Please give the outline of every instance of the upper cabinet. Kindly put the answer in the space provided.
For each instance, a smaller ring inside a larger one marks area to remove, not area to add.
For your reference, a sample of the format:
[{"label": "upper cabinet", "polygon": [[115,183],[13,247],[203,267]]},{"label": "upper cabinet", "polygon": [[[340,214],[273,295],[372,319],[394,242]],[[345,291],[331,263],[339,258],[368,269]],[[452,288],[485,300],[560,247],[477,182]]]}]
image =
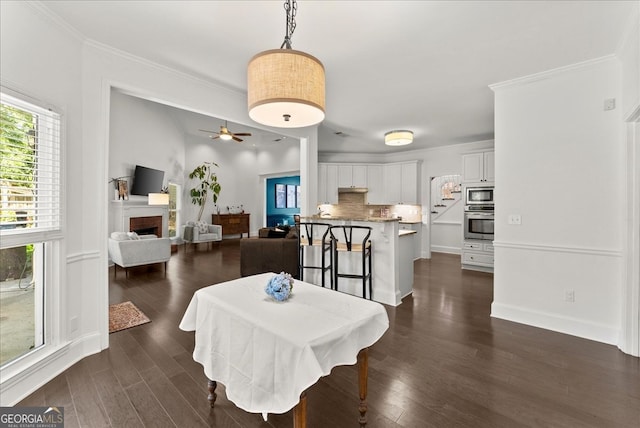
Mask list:
[{"label": "upper cabinet", "polygon": [[385,195],[383,181],[383,165],[366,165],[367,179],[367,186],[368,190],[366,199],[368,204],[379,205],[385,205]]},{"label": "upper cabinet", "polygon": [[318,204],[338,204],[338,166],[334,164],[326,164],[318,163]]},{"label": "upper cabinet", "polygon": [[349,165],[346,164],[337,166],[338,176],[338,188],[357,187],[367,188],[367,165]]},{"label": "upper cabinet", "polygon": [[495,168],[494,151],[487,151],[483,152],[473,153],[463,155],[463,172],[462,181],[465,183],[483,183],[488,182],[493,183],[495,180]]},{"label": "upper cabinet", "polygon": [[318,204],[338,204],[338,188],[367,188],[366,203],[374,205],[412,204],[419,204],[420,189],[419,184],[419,161],[385,164],[344,164],[318,163]]},{"label": "upper cabinet", "polygon": [[408,162],[404,163],[385,164],[383,167],[384,187],[384,200],[386,204],[419,204],[420,187],[419,186],[419,162]]}]

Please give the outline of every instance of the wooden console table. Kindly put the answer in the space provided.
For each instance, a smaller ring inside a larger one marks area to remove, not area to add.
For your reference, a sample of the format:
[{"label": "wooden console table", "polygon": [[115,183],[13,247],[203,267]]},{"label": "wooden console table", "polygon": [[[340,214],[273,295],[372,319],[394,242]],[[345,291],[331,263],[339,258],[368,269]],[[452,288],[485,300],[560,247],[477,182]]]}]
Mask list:
[{"label": "wooden console table", "polygon": [[222,225],[222,235],[235,235],[240,234],[241,238],[245,232],[249,238],[250,228],[250,214],[246,213],[241,214],[212,214],[212,224]]}]

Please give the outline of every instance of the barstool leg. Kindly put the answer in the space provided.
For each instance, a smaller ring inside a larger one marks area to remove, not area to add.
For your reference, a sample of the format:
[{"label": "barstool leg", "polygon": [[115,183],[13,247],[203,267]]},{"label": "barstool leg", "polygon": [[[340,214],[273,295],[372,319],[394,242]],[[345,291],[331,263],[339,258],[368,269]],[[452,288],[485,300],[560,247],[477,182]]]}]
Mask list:
[{"label": "barstool leg", "polygon": [[337,249],[338,248],[334,247],[333,254],[333,263],[332,265],[334,269],[333,271],[334,285],[336,291],[338,291],[338,269],[339,265],[338,260],[338,254]]},{"label": "barstool leg", "polygon": [[372,249],[370,246],[369,251],[369,297],[371,301],[372,299]]},{"label": "barstool leg", "polygon": [[366,271],[366,246],[362,251],[362,258],[361,256],[362,262],[362,280],[363,298],[366,299],[366,278],[367,280]]}]

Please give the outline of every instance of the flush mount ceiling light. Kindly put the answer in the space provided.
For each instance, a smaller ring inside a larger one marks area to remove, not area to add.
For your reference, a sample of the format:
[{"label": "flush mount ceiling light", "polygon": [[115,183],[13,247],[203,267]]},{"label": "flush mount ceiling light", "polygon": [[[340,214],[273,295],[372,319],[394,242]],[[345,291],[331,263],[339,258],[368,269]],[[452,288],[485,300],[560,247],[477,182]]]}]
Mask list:
[{"label": "flush mount ceiling light", "polygon": [[413,132],[408,130],[393,130],[385,133],[385,144],[391,146],[398,146],[407,145],[413,142]]},{"label": "flush mount ceiling light", "polygon": [[295,18],[297,7],[297,0],[288,0],[283,4],[287,15],[286,24],[287,28],[284,41],[280,48],[261,52],[254,56],[248,64],[248,102],[249,116],[255,121],[264,125],[283,128],[295,128],[316,125],[325,118],[325,72],[322,63],[312,55],[291,48],[291,37],[296,27]]}]

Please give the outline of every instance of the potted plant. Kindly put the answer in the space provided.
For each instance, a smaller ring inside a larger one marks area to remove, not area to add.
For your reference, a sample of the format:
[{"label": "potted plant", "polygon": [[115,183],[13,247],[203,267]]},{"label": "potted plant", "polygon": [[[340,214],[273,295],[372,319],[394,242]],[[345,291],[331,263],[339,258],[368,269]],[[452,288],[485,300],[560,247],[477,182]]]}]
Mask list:
[{"label": "potted plant", "polygon": [[191,202],[201,207],[196,221],[200,221],[210,193],[214,204],[216,203],[221,190],[221,186],[218,182],[216,173],[212,169],[219,166],[213,162],[205,162],[198,166],[189,174],[189,178],[198,180],[201,182],[195,187],[190,189]]}]

